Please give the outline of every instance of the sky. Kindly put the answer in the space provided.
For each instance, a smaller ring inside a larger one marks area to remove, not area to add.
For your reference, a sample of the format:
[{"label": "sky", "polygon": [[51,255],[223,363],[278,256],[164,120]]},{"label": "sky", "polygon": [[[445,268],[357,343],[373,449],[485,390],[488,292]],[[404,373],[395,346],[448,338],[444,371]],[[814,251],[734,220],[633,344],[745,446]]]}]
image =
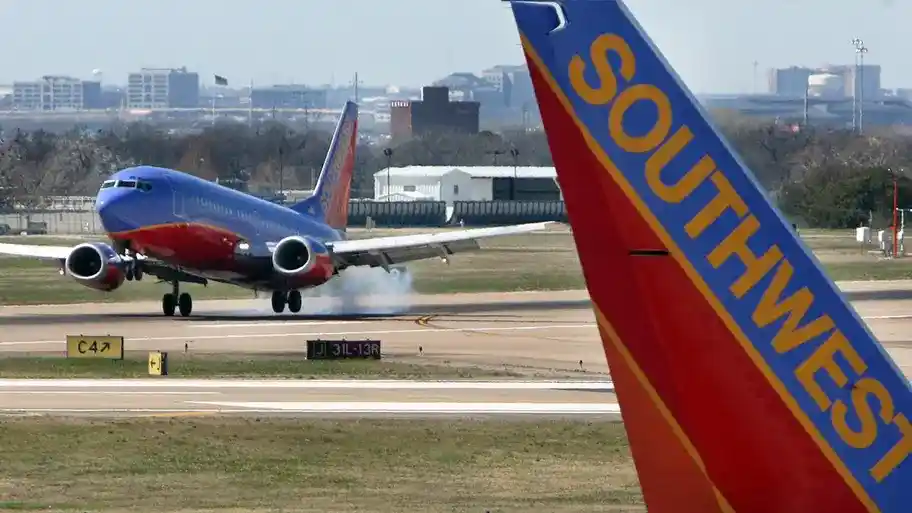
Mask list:
[{"label": "sky", "polygon": [[[455,71],[476,72],[496,64],[518,64],[523,62],[515,26],[508,7],[499,0],[161,0],[146,3],[132,0],[0,0],[6,60],[0,68],[0,83],[35,79],[48,73],[88,78],[99,68],[104,82],[124,84],[128,73],[142,67],[181,67],[197,71],[206,85],[216,73],[227,77],[231,85],[280,83],[349,84],[356,70],[363,85],[421,86]],[[691,89],[698,93],[746,93],[766,90],[765,70],[770,67],[853,63],[852,37],[860,37],[869,49],[865,62],[883,65],[883,87],[912,87],[909,47],[908,20],[912,19],[912,0],[775,0],[755,1],[707,0],[630,0],[626,3]]]}]

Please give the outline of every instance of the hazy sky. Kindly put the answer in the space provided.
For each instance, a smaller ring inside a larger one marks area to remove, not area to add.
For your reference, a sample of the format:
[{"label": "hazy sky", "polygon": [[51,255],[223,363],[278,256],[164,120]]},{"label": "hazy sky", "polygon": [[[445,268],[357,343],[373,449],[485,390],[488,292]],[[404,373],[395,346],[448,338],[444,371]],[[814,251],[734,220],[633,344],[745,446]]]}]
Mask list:
[{"label": "hazy sky", "polygon": [[[5,60],[0,70],[0,83],[37,78],[46,74],[64,74],[89,78],[93,69],[103,69],[105,82],[124,83],[128,72],[143,67],[177,67],[183,65],[200,72],[204,83],[211,83],[213,72],[227,76],[232,84],[292,82],[315,84],[348,82],[356,70],[366,84],[422,85],[454,71],[478,72],[489,65],[522,62],[514,21],[507,7],[498,0],[156,0],[148,3],[131,0],[0,0]],[[883,65],[883,87],[912,87],[908,23],[912,16],[912,0],[744,0],[631,0],[627,3],[694,92],[750,92],[754,85],[753,61],[759,61],[758,85],[764,90],[766,67],[794,64],[852,63],[851,38],[860,36],[870,49],[866,61]]]}]

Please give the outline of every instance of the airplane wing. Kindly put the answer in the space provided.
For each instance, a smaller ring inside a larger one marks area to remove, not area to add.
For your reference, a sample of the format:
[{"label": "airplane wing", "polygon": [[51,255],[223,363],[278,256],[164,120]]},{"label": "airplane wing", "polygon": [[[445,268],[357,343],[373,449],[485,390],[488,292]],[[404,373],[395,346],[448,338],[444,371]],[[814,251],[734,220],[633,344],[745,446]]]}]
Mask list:
[{"label": "airplane wing", "polygon": [[[27,245],[0,243],[0,254],[14,257],[33,258],[41,260],[55,261],[62,266],[67,257],[77,245],[69,246],[39,245]],[[177,280],[188,283],[207,284],[209,280],[183,270],[176,269],[164,263],[150,259],[143,255],[139,255],[135,258],[141,263],[144,272],[165,281]],[[134,260],[132,256],[124,255],[118,255],[122,261],[127,262]]]},{"label": "airplane wing", "polygon": [[454,253],[479,250],[478,239],[542,231],[554,222],[543,222],[509,226],[463,230],[438,233],[383,237],[340,241],[335,241],[329,244],[336,259],[346,266],[385,266],[416,260],[438,257],[446,257]]},{"label": "airplane wing", "polygon": [[65,246],[33,245],[27,245],[0,243],[0,254],[4,255],[24,257],[28,257],[51,260],[65,260],[75,246],[71,247]]}]

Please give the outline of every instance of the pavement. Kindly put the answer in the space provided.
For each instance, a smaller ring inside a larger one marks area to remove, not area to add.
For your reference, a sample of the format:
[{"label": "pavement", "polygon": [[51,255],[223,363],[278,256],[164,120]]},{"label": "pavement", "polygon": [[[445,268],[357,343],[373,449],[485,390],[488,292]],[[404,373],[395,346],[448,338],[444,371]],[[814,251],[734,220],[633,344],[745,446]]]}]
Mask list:
[{"label": "pavement", "polygon": [[[0,380],[0,413],[37,414],[173,415],[252,414],[265,415],[472,415],[548,416],[582,415],[618,418],[617,405],[586,291],[401,297],[396,302],[364,300],[363,315],[351,315],[322,299],[308,299],[309,314],[272,314],[268,300],[199,301],[191,318],[163,318],[156,302],[103,305],[0,307],[0,354],[62,354],[66,334],[123,335],[127,352],[170,351],[210,353],[286,354],[303,352],[307,338],[381,339],[386,359],[508,368],[551,378],[552,383],[499,384],[477,387],[455,383],[444,385],[422,382],[395,386],[366,382],[268,381],[209,380],[205,383],[176,379],[119,381],[115,380]],[[912,282],[853,283],[839,284],[867,324],[908,377],[912,377]]]}]

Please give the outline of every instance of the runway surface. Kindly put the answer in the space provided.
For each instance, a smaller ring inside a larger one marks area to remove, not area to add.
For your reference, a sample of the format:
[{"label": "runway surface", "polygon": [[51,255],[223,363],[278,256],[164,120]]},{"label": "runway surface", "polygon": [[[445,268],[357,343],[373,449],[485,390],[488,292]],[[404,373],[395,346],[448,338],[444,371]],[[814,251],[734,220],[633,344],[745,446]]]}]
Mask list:
[{"label": "runway surface", "polygon": [[278,414],[334,416],[357,415],[456,415],[463,416],[492,415],[601,416],[617,420],[619,410],[613,395],[613,385],[610,381],[490,382],[441,381],[433,382],[362,380],[141,380],[0,380],[0,414],[117,415],[165,416],[210,415],[273,415]]},{"label": "runway surface", "polygon": [[[186,344],[190,352],[283,354],[303,352],[307,338],[382,339],[385,359],[503,368],[554,379],[586,378],[608,383],[610,378],[586,291],[414,296],[391,306],[386,302],[367,303],[368,315],[332,315],[333,306],[320,299],[309,301],[310,314],[276,316],[270,311],[268,300],[199,301],[191,318],[162,318],[158,303],[104,305],[0,307],[0,354],[61,354],[66,334],[123,335],[128,353],[155,350],[183,352]],[[48,388],[31,388],[0,381],[0,412],[24,412],[106,414],[155,414],[174,412],[205,415],[215,413],[309,415],[374,414],[438,415],[523,414],[516,410],[526,408],[527,414],[617,416],[614,394],[606,387],[596,392],[550,388],[435,388],[418,384],[409,389],[382,389],[376,385],[323,387],[307,381],[298,387],[239,386],[220,380],[216,389],[181,383],[171,377],[159,382],[144,380],[138,384],[56,382]],[[840,283],[853,305],[907,376],[912,376],[912,282]]]}]

